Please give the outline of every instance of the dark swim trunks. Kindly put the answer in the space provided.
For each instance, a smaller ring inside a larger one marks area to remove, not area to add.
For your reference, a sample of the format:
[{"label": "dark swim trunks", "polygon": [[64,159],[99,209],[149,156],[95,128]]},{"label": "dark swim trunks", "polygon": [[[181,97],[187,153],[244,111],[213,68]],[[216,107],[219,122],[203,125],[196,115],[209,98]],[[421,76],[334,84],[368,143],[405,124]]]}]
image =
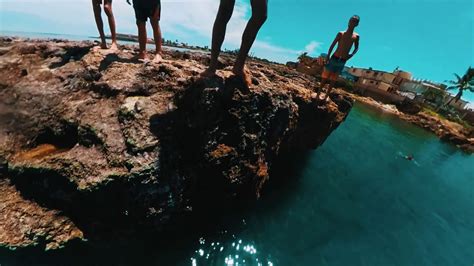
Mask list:
[{"label": "dark swim trunks", "polygon": [[332,73],[339,74],[343,71],[345,64],[347,60],[341,58],[336,56],[332,56],[328,63],[325,67],[325,70]]},{"label": "dark swim trunks", "polygon": [[149,17],[151,20],[156,11],[158,11],[158,21],[160,18],[161,14],[161,1],[159,0],[133,0],[133,6],[135,11],[136,21],[139,22],[146,22]]}]

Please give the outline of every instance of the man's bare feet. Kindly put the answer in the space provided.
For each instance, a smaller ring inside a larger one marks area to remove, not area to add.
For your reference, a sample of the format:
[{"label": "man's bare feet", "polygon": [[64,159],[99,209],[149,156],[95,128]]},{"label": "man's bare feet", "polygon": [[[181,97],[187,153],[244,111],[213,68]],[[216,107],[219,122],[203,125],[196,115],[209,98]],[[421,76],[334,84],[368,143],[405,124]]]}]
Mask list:
[{"label": "man's bare feet", "polygon": [[203,78],[210,78],[216,76],[216,69],[212,67],[207,68],[204,72],[203,72],[199,75]]},{"label": "man's bare feet", "polygon": [[249,72],[244,68],[245,69],[235,68],[234,66],[233,72],[235,76],[241,79],[246,87],[249,88],[252,84],[251,76]]},{"label": "man's bare feet", "polygon": [[139,52],[139,54],[135,57],[135,61],[136,60],[140,62],[148,62],[149,60],[147,55],[146,52]]},{"label": "man's bare feet", "polygon": [[106,50],[107,48],[107,47],[106,43],[100,43],[102,44],[93,47],[92,50],[95,51]]},{"label": "man's bare feet", "polygon": [[116,43],[116,42],[112,42],[110,49],[110,50],[115,51],[119,50],[118,49],[118,47]]},{"label": "man's bare feet", "polygon": [[132,60],[132,61],[141,63],[145,63],[145,64],[149,62],[150,61],[146,53],[139,53],[139,54],[133,57]]},{"label": "man's bare feet", "polygon": [[163,61],[163,59],[161,55],[162,54],[156,53],[154,58],[152,62],[155,63],[159,63]]}]

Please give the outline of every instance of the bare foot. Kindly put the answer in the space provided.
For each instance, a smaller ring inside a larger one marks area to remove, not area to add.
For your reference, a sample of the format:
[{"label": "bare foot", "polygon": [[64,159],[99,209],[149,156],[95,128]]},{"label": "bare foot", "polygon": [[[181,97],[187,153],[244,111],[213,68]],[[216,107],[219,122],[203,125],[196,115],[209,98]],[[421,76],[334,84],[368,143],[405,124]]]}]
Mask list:
[{"label": "bare foot", "polygon": [[163,60],[162,56],[158,53],[156,54],[155,55],[155,56],[152,62],[155,63],[159,63],[163,61]]},{"label": "bare foot", "polygon": [[146,53],[142,52],[141,52],[136,56],[135,55],[134,60],[139,62],[146,63],[149,61],[149,60]]},{"label": "bare foot", "polygon": [[107,49],[107,48],[106,44],[103,44],[102,42],[102,44],[95,46],[91,49],[94,51],[98,51]]},{"label": "bare foot", "polygon": [[216,76],[216,69],[211,67],[207,68],[206,70],[199,75],[203,78],[210,78]]},{"label": "bare foot", "polygon": [[249,72],[244,68],[245,69],[241,70],[234,68],[233,71],[234,75],[242,80],[244,84],[249,89],[252,84],[251,76]]},{"label": "bare foot", "polygon": [[112,42],[110,49],[112,51],[117,51],[118,50],[118,46],[117,46],[116,42]]}]

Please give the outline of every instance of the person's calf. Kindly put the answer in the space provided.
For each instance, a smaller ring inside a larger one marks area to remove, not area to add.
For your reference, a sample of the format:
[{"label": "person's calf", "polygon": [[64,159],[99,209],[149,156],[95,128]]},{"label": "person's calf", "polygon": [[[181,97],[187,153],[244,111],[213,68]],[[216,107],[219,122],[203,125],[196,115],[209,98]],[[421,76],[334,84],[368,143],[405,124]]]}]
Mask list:
[{"label": "person's calf", "polygon": [[[139,46],[139,56],[146,56],[146,49],[147,39],[146,22],[141,21],[137,21],[138,36]],[[143,59],[145,58],[140,58]]]}]

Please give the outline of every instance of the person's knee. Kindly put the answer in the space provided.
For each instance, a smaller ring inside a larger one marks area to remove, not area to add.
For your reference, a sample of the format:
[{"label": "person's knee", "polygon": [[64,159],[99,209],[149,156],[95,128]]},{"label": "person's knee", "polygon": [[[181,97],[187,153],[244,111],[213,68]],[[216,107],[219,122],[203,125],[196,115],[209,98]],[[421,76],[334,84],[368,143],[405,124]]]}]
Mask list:
[{"label": "person's knee", "polygon": [[156,10],[153,14],[151,18],[150,19],[150,23],[153,25],[159,25],[159,22],[161,18],[161,12],[158,10]]},{"label": "person's knee", "polygon": [[94,12],[96,15],[101,13],[101,5],[99,4],[94,0],[92,1],[93,7]]},{"label": "person's knee", "polygon": [[150,19],[150,24],[154,30],[157,30],[159,27],[159,20],[157,19]]},{"label": "person's knee", "polygon": [[231,18],[233,11],[232,7],[225,7],[220,10],[222,11],[218,13],[217,18],[221,23],[225,23],[225,24],[229,22]]},{"label": "person's knee", "polygon": [[113,15],[112,8],[111,4],[109,3],[105,3],[103,9],[104,7],[104,12],[105,12],[107,16],[109,16]]},{"label": "person's knee", "polygon": [[219,9],[217,16],[217,20],[218,20],[222,23],[227,23],[231,18],[233,11],[235,3],[235,0],[222,0],[220,4]]},{"label": "person's knee", "polygon": [[256,21],[256,22],[260,24],[264,24],[267,19],[267,12],[265,11],[263,12],[259,12],[252,14],[252,19]]}]

